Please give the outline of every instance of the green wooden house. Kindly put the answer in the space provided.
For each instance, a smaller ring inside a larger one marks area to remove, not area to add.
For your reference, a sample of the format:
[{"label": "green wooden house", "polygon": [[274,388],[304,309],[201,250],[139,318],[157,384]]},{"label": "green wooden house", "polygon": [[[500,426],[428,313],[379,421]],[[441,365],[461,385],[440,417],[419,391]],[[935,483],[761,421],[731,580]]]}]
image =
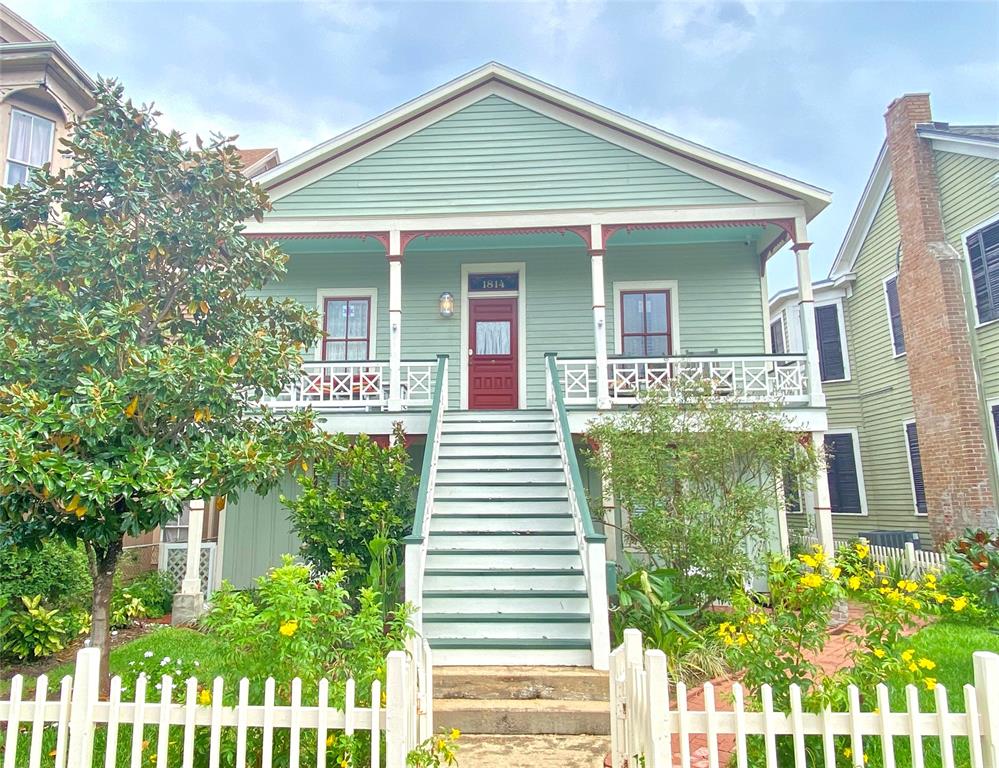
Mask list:
[{"label": "green wooden house", "polygon": [[[960,512],[970,515],[967,524],[994,525],[999,486],[996,437],[999,424],[999,276],[999,125],[954,126],[932,121],[926,94],[907,95],[891,106],[894,111],[908,105],[919,110],[915,118],[898,128],[892,125],[827,279],[814,283],[822,387],[827,399],[829,429],[824,439],[829,458],[828,478],[833,526],[838,539],[875,532],[875,539],[902,541],[902,536],[884,536],[883,531],[918,536],[921,547],[932,548],[961,531]],[[922,236],[919,226],[904,227],[900,216],[920,187],[935,201],[941,243],[935,248],[940,263],[954,265],[956,291],[951,299],[960,308],[947,342],[923,341],[918,322],[941,318],[933,302],[947,287],[916,272],[911,261],[919,243],[905,240]],[[776,294],[771,302],[773,346],[782,351],[802,350],[796,288]],[[919,170],[892,160],[891,146],[914,136],[930,161]],[[964,379],[973,394],[966,406],[967,420],[958,418],[963,409],[956,384]],[[947,364],[967,344],[966,364],[949,371]],[[984,488],[992,497],[975,512],[971,496]],[[793,527],[807,525],[805,513],[788,517]],[[941,381],[945,389],[942,404],[934,404],[934,393]],[[906,278],[917,287],[909,299],[904,290]],[[807,505],[795,504],[793,512],[808,513]]]},{"label": "green wooden house", "polygon": [[[273,211],[247,233],[277,240],[290,256],[287,278],[268,291],[315,308],[325,332],[293,386],[269,403],[274,408],[313,407],[330,430],[386,436],[398,420],[414,440],[422,478],[417,516],[407,546],[407,597],[421,608],[417,619],[441,663],[519,662],[607,665],[606,568],[620,546],[586,499],[601,498],[600,482],[580,463],[572,441],[599,412],[632,406],[645,389],[676,380],[711,381],[717,392],[738,401],[781,401],[796,429],[820,435],[827,427],[815,350],[774,355],[770,347],[766,270],[769,257],[792,240],[804,291],[809,292],[807,223],[830,202],[825,191],[661,131],[500,65],[488,64],[281,164],[257,178],[273,199]],[[219,575],[243,586],[296,545],[276,493],[264,498],[245,495],[225,511],[219,535]],[[808,295],[801,323],[811,328]]]}]

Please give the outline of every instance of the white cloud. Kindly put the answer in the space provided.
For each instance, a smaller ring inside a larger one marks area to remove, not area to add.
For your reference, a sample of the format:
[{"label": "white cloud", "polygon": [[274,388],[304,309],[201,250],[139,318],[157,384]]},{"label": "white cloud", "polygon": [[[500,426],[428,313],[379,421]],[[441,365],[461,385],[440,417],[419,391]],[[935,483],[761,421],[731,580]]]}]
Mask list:
[{"label": "white cloud", "polygon": [[761,34],[773,35],[772,25],[784,13],[785,4],[776,0],[768,2],[764,0],[669,0],[660,7],[660,20],[662,33],[667,40],[682,47],[686,53],[703,59],[733,56],[749,49]]}]

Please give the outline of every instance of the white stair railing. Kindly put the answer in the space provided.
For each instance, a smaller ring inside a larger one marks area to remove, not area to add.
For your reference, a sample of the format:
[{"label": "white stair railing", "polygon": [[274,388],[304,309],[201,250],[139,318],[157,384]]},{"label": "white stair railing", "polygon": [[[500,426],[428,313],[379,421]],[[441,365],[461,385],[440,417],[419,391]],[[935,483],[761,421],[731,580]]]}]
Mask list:
[{"label": "white stair railing", "polygon": [[546,354],[546,369],[548,402],[553,414],[555,429],[567,485],[569,504],[575,527],[578,548],[581,553],[589,603],[592,663],[594,669],[604,670],[608,668],[610,650],[606,562],[606,536],[595,531],[586,498],[568,420],[562,388],[557,371],[557,357],[554,353]]}]

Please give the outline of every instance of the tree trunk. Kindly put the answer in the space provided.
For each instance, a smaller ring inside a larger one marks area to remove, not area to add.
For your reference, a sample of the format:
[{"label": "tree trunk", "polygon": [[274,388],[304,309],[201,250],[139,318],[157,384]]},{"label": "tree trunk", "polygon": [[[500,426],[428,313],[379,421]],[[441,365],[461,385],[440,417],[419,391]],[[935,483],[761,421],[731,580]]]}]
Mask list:
[{"label": "tree trunk", "polygon": [[102,695],[106,695],[109,689],[110,615],[113,580],[118,560],[122,550],[122,539],[103,549],[87,546],[90,551],[90,566],[93,583],[92,610],[90,641],[91,646],[99,648],[101,652],[100,668],[101,690]]}]

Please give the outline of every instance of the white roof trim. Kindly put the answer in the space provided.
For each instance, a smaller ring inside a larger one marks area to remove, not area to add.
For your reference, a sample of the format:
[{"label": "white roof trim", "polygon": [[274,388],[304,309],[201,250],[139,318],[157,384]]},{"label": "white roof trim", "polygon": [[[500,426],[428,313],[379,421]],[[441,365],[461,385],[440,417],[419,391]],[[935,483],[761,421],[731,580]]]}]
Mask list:
[{"label": "white roof trim", "polygon": [[841,245],[830,269],[829,278],[833,279],[843,274],[854,270],[856,260],[886,192],[891,179],[887,148],[887,144],[883,143],[877,159]]},{"label": "white roof trim", "polygon": [[933,149],[958,154],[967,155],[999,160],[999,142],[981,138],[957,135],[947,132],[936,131],[929,129],[917,128],[917,135],[930,141]]},{"label": "white roof trim", "polygon": [[534,97],[544,99],[558,106],[635,136],[658,147],[683,156],[803,202],[809,219],[826,207],[831,199],[831,194],[819,188],[707,148],[601,106],[497,63],[491,62],[292,158],[256,178],[266,188],[271,189],[304,172],[407,122],[428,111],[441,107],[462,94],[484,84],[497,81]]},{"label": "white roof trim", "polygon": [[252,177],[254,172],[260,167],[266,164],[270,160],[275,157],[280,164],[280,160],[277,148],[274,148],[268,153],[250,165],[243,168],[242,173],[248,177]]},{"label": "white roof trim", "polygon": [[[848,296],[856,277],[855,273],[849,272],[835,279],[829,278],[813,282],[813,290],[815,301],[820,302]],[[769,298],[769,308],[772,317],[786,306],[798,300],[799,294],[797,286],[778,291]]]}]

